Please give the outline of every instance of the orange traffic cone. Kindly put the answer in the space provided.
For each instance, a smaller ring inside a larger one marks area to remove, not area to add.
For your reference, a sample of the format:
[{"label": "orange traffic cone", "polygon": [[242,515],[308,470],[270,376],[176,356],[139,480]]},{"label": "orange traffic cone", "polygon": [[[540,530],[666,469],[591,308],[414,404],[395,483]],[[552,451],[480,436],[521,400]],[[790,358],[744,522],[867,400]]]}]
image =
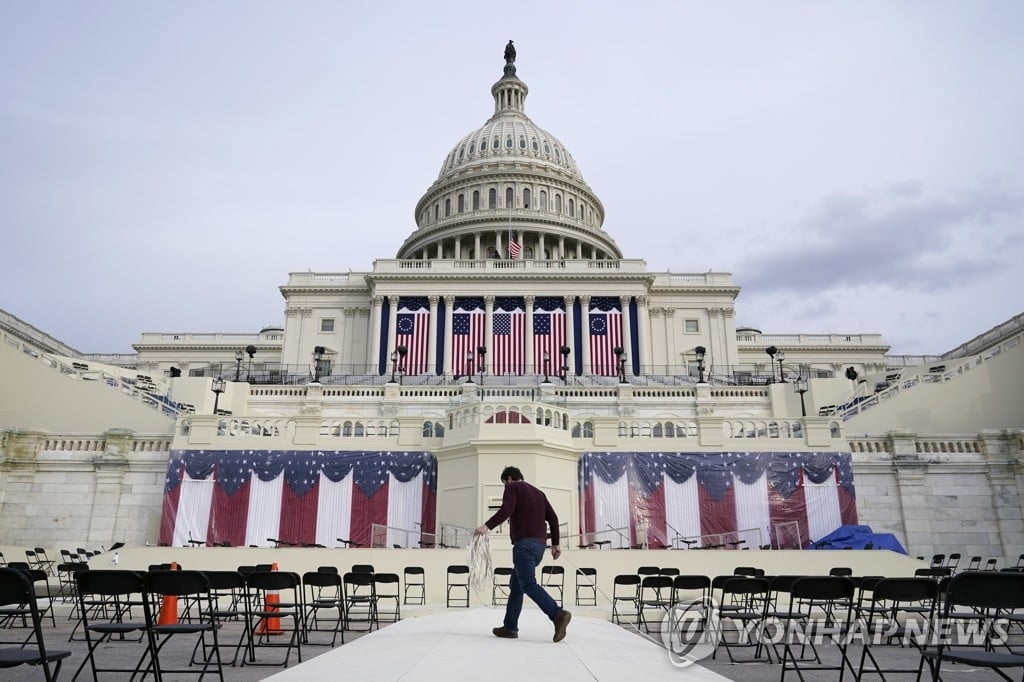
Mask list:
[{"label": "orange traffic cone", "polygon": [[[266,635],[276,635],[282,633],[280,618],[271,616],[263,618],[257,629],[257,634]],[[265,596],[264,612],[275,612],[279,611],[279,606],[280,601],[278,593],[268,591]],[[278,565],[275,561],[270,569],[273,571],[278,571]]]},{"label": "orange traffic cone", "polygon": [[[178,620],[177,609],[177,595],[165,595],[162,600],[161,608],[158,618],[158,625],[171,625],[176,624]],[[171,566],[171,570],[178,570],[178,565],[172,561]]]}]

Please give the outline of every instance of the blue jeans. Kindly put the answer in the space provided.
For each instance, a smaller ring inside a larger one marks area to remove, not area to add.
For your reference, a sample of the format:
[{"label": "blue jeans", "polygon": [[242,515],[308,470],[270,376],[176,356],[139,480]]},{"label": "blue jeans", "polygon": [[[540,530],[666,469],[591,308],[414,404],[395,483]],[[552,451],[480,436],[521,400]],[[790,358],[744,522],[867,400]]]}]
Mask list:
[{"label": "blue jeans", "polygon": [[524,593],[529,596],[548,617],[553,621],[561,609],[547,591],[537,582],[535,573],[544,556],[545,544],[537,539],[520,539],[514,543],[512,552],[513,566],[513,573],[510,579],[510,589],[503,626],[510,632],[518,632],[518,620],[522,609]]}]

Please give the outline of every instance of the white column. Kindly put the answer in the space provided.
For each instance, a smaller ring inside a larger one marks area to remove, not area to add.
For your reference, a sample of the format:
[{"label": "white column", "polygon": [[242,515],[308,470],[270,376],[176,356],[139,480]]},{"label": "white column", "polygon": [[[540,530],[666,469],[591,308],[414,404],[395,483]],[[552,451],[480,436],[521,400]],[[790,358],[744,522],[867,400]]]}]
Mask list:
[{"label": "white column", "polygon": [[425,373],[436,373],[436,343],[437,309],[439,300],[439,296],[431,294],[428,298],[429,305],[428,344],[428,356],[425,368]]},{"label": "white column", "polygon": [[481,244],[480,233],[476,232],[474,235],[474,256],[475,260],[483,260],[484,256],[481,251]]},{"label": "white column", "polygon": [[558,239],[558,250],[557,259],[565,259],[565,241],[564,236],[560,235]]},{"label": "white column", "polygon": [[397,314],[399,299],[398,295],[389,295],[389,325],[386,350],[389,353],[395,350],[396,346],[396,338]]},{"label": "white column", "polygon": [[627,359],[624,370],[627,375],[631,375],[633,363],[632,336],[632,332],[630,323],[629,308],[630,296],[620,296],[620,305],[622,313],[622,338],[623,348],[627,355]]},{"label": "white column", "polygon": [[[493,309],[495,297],[491,295],[484,296],[485,310],[485,324],[484,345],[487,351],[484,362],[491,367],[493,372],[493,349],[492,345],[493,323]],[[480,358],[477,356],[476,363],[479,371]]]},{"label": "white column", "polygon": [[589,344],[590,329],[589,314],[590,296],[580,296],[581,310],[581,338],[582,368],[583,374],[592,374],[591,362]]},{"label": "white column", "polygon": [[535,255],[536,259],[544,259],[545,243],[545,233],[541,231],[538,236],[538,249]]},{"label": "white column", "polygon": [[538,374],[535,365],[533,338],[533,318],[535,297],[532,295],[525,295],[524,302],[526,314],[525,321],[525,329],[523,343],[525,344],[524,353],[525,363],[524,373]]},{"label": "white column", "polygon": [[375,295],[372,299],[372,304],[369,331],[370,339],[369,348],[369,357],[364,358],[364,362],[370,367],[370,373],[375,374],[379,372],[380,338],[381,316],[383,300],[383,296]]},{"label": "white column", "polygon": [[444,348],[443,371],[446,375],[453,375],[452,356],[452,350],[451,343],[453,327],[454,301],[454,296],[446,295],[444,298],[444,302],[446,313],[444,329]]},{"label": "white column", "polygon": [[455,236],[455,250],[454,259],[459,261],[462,257],[461,246],[461,239],[459,236]]},{"label": "white column", "polygon": [[[570,357],[570,366],[568,372],[573,373],[576,349],[574,343],[575,334],[574,333],[575,325],[573,311],[573,305],[575,300],[575,296],[564,296],[564,303],[566,313],[565,317],[566,323],[565,335],[566,339],[565,342],[572,350]],[[559,357],[557,362],[561,363],[565,358]]]}]

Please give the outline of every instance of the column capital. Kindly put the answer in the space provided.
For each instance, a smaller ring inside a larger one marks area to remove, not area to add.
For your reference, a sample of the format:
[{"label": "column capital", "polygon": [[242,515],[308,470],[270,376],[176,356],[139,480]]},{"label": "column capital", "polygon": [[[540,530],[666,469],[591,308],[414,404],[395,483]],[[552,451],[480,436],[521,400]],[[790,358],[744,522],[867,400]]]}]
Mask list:
[{"label": "column capital", "polygon": [[648,296],[645,295],[635,296],[638,306],[645,307],[648,305],[649,301]]},{"label": "column capital", "polygon": [[436,307],[440,300],[440,296],[435,294],[428,296],[428,302],[431,307]]},{"label": "column capital", "polygon": [[496,297],[493,295],[488,294],[483,297],[485,305],[489,306],[493,306]]},{"label": "column capital", "polygon": [[382,295],[377,294],[377,295],[372,296],[372,301],[374,306],[382,306],[385,297]]},{"label": "column capital", "polygon": [[582,306],[587,307],[589,306],[591,299],[591,295],[580,295],[579,297]]},{"label": "column capital", "polygon": [[536,298],[536,295],[524,295],[524,302],[527,307],[527,311],[531,310]]}]

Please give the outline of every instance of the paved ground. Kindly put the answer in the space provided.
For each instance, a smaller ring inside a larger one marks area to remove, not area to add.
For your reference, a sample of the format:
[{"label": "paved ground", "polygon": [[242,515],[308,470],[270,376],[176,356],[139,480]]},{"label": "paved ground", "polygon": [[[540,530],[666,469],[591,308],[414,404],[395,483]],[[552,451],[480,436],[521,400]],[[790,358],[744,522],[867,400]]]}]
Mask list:
[{"label": "paved ground", "polygon": [[[741,682],[770,679],[781,673],[779,663],[758,662],[730,663],[725,651],[719,647],[716,658],[699,661],[705,673],[694,667],[683,669],[672,666],[658,634],[644,635],[631,626],[613,626],[600,609],[577,609],[564,646],[550,642],[550,626],[532,606],[525,611],[519,640],[500,640],[491,636],[489,627],[500,624],[501,611],[490,609],[448,609],[405,607],[403,623],[388,625],[370,635],[346,632],[344,646],[302,646],[303,665],[295,665],[294,657],[287,670],[277,667],[227,666],[224,677],[230,682],[246,682],[266,679],[280,673],[279,682],[344,678],[372,671],[372,679],[435,680],[487,679],[491,682],[525,674],[536,680],[592,680],[727,679]],[[47,624],[46,633],[49,648],[72,650],[72,657],[64,661],[59,680],[70,680],[84,659],[85,642],[68,640],[74,625],[70,605],[55,605],[56,628]],[[919,658],[915,651],[893,646],[872,648],[883,667],[916,668]],[[119,642],[99,647],[98,656],[132,666],[141,651],[137,643]],[[944,667],[942,679],[980,681],[999,678],[994,672],[957,666]],[[44,679],[39,668],[22,666],[1,671],[0,679],[9,682]],[[191,650],[191,639],[169,642],[162,660],[186,660]],[[221,632],[221,643],[235,643],[241,632],[241,623],[227,623]],[[805,680],[838,680],[838,671],[805,672]],[[827,664],[838,660],[838,648],[824,645],[819,651]],[[862,648],[854,644],[847,653],[855,666],[859,664]],[[9,643],[24,631],[0,630],[0,639]],[[750,660],[752,649],[735,650],[736,659]],[[107,673],[99,679],[128,680],[128,675]],[[193,675],[166,675],[168,680],[195,679]],[[262,661],[282,653],[277,650],[259,654]],[[913,674],[891,675],[890,679],[912,679]],[[324,633],[313,633],[313,641],[325,641]],[[88,669],[78,679],[92,679]],[[864,679],[881,679],[876,675],[864,674]]]}]

